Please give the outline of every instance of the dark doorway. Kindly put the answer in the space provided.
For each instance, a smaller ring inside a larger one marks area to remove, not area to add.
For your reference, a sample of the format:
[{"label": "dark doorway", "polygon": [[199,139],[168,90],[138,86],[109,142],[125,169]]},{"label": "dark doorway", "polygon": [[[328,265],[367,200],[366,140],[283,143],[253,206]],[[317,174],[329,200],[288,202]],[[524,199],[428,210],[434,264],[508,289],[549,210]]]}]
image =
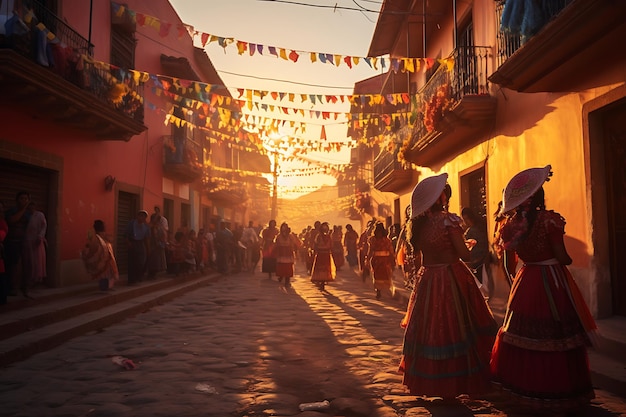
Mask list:
[{"label": "dark doorway", "polygon": [[604,137],[606,177],[608,229],[610,274],[611,274],[613,314],[626,315],[626,265],[621,261],[621,257],[626,253],[626,183],[626,148],[626,103],[622,102],[617,106],[605,112],[602,119]]},{"label": "dark doorway", "polygon": [[476,213],[486,219],[487,213],[486,182],[485,181],[485,170],[484,166],[461,176],[461,186],[460,199],[462,207],[470,207]]},{"label": "dark doorway", "polygon": [[127,272],[128,264],[128,245],[126,235],[126,233],[129,222],[135,218],[138,211],[139,203],[139,195],[121,191],[120,190],[118,197],[117,217],[116,240],[116,258],[120,274],[124,274]]},{"label": "dark doorway", "polygon": [[25,191],[29,193],[32,201],[36,203],[37,209],[43,213],[47,221],[46,239],[48,244],[46,252],[47,275],[44,282],[47,286],[53,287],[57,286],[57,272],[55,267],[59,252],[56,226],[57,222],[57,199],[58,173],[59,172],[0,158],[0,177],[5,180],[0,188],[0,199],[4,204],[6,210],[16,205],[15,198],[18,191]]}]

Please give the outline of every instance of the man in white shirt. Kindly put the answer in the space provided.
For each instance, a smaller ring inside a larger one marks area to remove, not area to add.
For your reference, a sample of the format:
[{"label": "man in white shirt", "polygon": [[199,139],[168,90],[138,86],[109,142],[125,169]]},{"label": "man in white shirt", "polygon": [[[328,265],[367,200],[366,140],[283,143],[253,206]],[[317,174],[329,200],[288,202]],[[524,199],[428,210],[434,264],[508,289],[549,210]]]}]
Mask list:
[{"label": "man in white shirt", "polygon": [[253,272],[256,266],[256,265],[253,261],[253,255],[254,251],[259,251],[259,237],[253,227],[253,221],[249,221],[248,227],[244,228],[242,234],[241,238],[241,242],[246,248],[244,262],[244,266],[245,270]]},{"label": "man in white shirt", "polygon": [[154,213],[159,216],[160,221],[161,225],[167,234],[169,231],[169,224],[167,218],[165,218],[162,214],[161,216],[161,211],[159,207],[155,205],[154,209]]}]

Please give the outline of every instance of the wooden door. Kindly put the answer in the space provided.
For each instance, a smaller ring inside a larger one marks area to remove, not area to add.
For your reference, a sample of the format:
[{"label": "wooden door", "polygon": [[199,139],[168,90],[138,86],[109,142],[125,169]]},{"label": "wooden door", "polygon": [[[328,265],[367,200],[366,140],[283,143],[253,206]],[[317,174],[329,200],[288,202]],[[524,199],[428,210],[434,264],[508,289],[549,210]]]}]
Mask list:
[{"label": "wooden door", "polygon": [[622,260],[626,250],[626,163],[626,106],[625,102],[605,113],[603,120],[605,141],[607,197],[609,248],[609,257],[613,299],[613,313],[620,315],[626,315],[626,265]]},{"label": "wooden door", "polygon": [[138,206],[139,196],[131,193],[120,191],[118,197],[117,215],[116,236],[115,240],[116,244],[116,249],[115,253],[119,271],[122,274],[126,273],[128,269],[128,245],[126,237],[126,232],[129,222],[135,218],[138,211]]}]

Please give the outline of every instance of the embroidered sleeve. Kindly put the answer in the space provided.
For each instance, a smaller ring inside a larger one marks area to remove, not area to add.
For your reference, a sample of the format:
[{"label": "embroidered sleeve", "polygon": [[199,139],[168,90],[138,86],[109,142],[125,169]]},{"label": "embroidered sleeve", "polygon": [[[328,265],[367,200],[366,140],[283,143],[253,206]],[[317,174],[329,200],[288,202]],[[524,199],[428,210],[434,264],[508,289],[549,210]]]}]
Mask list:
[{"label": "embroidered sleeve", "polygon": [[463,236],[462,220],[459,216],[453,213],[446,213],[444,220],[444,227],[452,233],[459,233]]},{"label": "embroidered sleeve", "polygon": [[565,233],[564,228],[566,223],[564,218],[560,214],[553,211],[546,211],[543,217],[543,221],[548,235],[548,239],[552,242],[562,242],[563,236]]}]

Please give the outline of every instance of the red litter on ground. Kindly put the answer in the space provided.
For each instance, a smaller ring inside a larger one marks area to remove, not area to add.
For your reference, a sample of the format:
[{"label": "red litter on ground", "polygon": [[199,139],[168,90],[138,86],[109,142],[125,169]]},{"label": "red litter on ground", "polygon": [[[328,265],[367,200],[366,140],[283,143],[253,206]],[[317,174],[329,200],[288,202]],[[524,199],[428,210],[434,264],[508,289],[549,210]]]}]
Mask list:
[{"label": "red litter on ground", "polygon": [[127,370],[133,370],[137,368],[133,361],[129,359],[122,356],[113,356],[111,361],[115,364],[120,366]]}]

